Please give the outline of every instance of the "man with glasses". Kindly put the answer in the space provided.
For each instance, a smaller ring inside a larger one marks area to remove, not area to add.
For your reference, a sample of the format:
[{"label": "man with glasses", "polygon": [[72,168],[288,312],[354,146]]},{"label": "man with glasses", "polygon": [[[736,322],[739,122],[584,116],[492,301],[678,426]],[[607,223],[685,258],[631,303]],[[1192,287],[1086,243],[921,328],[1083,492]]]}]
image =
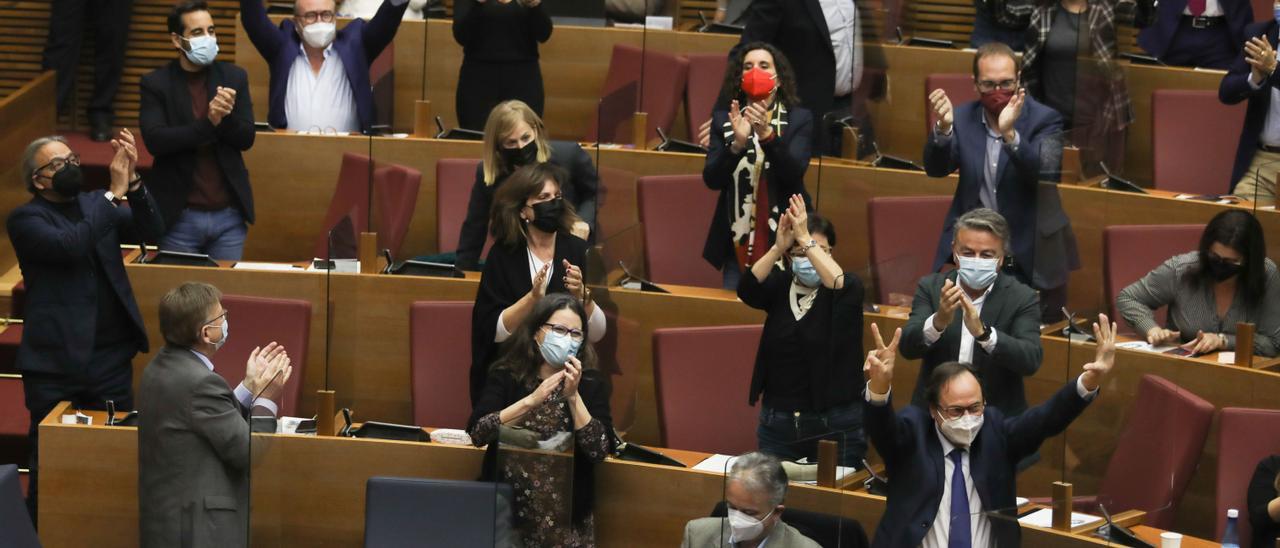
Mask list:
[{"label": "man with glasses", "polygon": [[120,243],[156,242],[164,228],[155,203],[135,171],[137,153],[131,132],[123,129],[111,143],[115,152],[109,167],[109,190],[83,190],[79,158],[61,137],[45,137],[32,142],[25,150],[21,164],[22,180],[33,198],[9,214],[7,228],[26,286],[26,318],[16,363],[23,376],[25,402],[30,414],[30,485],[27,506],[36,520],[38,424],[61,400],[71,401],[76,408],[104,409],[106,400],[114,401],[117,409],[132,409],[132,357],[149,349],[145,329],[122,260]]},{"label": "man with glasses", "polygon": [[255,47],[266,60],[270,69],[268,123],[275,128],[286,128],[292,131],[323,131],[331,127],[338,133],[369,132],[375,121],[374,102],[369,75],[369,66],[393,40],[410,0],[385,0],[371,20],[355,19],[338,31],[335,16],[335,0],[296,0],[294,7],[294,16],[281,22],[278,26],[273,25],[261,0],[240,0],[241,18],[246,33]]},{"label": "man with glasses", "polygon": [[255,132],[246,71],[233,64],[215,60],[218,52],[217,30],[205,0],[185,0],[174,6],[168,17],[168,28],[177,59],[141,78],[141,133],[156,161],[147,183],[155,196],[168,229],[160,244],[161,249],[192,253],[202,253],[219,260],[240,260],[248,224],[254,220],[253,198],[242,154],[254,144]]},{"label": "man with glasses", "polygon": [[1057,181],[1061,160],[1063,118],[1059,113],[1029,97],[1020,85],[1020,61],[1007,45],[991,42],[976,50],[972,71],[980,100],[953,107],[944,89],[933,90],[928,99],[937,121],[924,147],[924,167],[931,177],[945,177],[959,170],[959,181],[936,249],[934,270],[949,262],[954,235],[950,230],[958,216],[980,207],[998,211],[1012,229],[1007,248],[1013,253],[1003,265],[1023,283],[1041,291],[1041,319],[1047,324],[1060,318],[1060,310],[1066,303],[1068,273],[1080,265],[1073,233],[1054,184],[1043,184]]},{"label": "man with glasses", "polygon": [[1102,313],[1092,328],[1097,341],[1094,360],[1084,365],[1082,374],[1071,380],[1045,402],[1014,418],[987,403],[986,395],[992,393],[978,369],[965,362],[947,362],[927,375],[928,410],[912,405],[895,414],[890,400],[896,351],[905,331],[899,328],[887,346],[876,325],[871,326],[876,348],[868,354],[864,367],[867,379],[864,408],[865,429],[885,464],[890,481],[886,507],[876,531],[873,547],[920,546],[924,548],[959,548],[1021,545],[1016,512],[1015,464],[1035,452],[1045,439],[1062,433],[1093,400],[1115,361],[1115,325]]}]

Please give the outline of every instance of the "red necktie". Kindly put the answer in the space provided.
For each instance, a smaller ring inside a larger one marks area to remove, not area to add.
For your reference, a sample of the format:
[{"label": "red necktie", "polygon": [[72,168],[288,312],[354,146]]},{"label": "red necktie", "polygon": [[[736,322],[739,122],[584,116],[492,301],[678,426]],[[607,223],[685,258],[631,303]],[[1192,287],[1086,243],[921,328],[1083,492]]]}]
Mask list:
[{"label": "red necktie", "polygon": [[1207,0],[1188,0],[1188,8],[1192,16],[1197,17],[1202,16],[1206,9],[1206,4]]}]

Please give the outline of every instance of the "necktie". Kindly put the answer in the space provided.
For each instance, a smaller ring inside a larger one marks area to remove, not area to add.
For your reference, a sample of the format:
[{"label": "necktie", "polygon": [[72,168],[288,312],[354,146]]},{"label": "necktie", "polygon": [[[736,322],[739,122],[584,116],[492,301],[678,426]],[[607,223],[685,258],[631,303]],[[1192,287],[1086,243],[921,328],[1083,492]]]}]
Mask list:
[{"label": "necktie", "polygon": [[948,455],[954,466],[951,487],[950,518],[950,525],[948,535],[948,548],[971,548],[971,531],[970,510],[967,492],[967,488],[962,465],[962,449],[955,449]]},{"label": "necktie", "polygon": [[1198,17],[1203,15],[1206,9],[1207,0],[1188,0],[1188,10],[1192,16]]}]

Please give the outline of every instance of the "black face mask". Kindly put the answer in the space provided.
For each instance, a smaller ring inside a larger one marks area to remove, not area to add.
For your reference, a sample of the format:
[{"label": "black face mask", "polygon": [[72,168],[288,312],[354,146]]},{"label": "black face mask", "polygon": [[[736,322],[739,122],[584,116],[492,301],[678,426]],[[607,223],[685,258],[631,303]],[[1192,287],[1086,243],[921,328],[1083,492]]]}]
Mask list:
[{"label": "black face mask", "polygon": [[1242,270],[1242,265],[1229,263],[1218,257],[1210,256],[1207,261],[1207,267],[1210,275],[1218,282],[1224,281],[1238,274]]},{"label": "black face mask", "polygon": [[544,232],[553,233],[557,231],[561,226],[561,219],[563,211],[563,198],[558,198],[547,201],[531,205],[535,217],[530,221],[533,226]]},{"label": "black face mask", "polygon": [[81,190],[83,178],[81,170],[79,166],[72,164],[67,164],[52,176],[52,190],[59,195],[69,198],[73,198],[77,196]]},{"label": "black face mask", "polygon": [[537,141],[533,140],[525,146],[517,148],[500,148],[501,157],[508,168],[513,170],[521,166],[531,164],[537,162],[538,146]]}]

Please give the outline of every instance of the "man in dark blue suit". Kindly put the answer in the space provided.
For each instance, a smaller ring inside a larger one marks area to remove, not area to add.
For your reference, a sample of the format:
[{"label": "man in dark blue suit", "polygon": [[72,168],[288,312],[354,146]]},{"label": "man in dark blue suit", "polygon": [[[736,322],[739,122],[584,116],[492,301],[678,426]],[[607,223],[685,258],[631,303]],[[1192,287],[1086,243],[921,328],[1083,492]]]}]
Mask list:
[{"label": "man in dark blue suit", "polygon": [[28,501],[33,521],[36,516],[38,424],[60,400],[69,400],[78,408],[103,408],[106,400],[113,400],[120,409],[132,409],[132,357],[148,350],[145,329],[122,262],[121,242],[157,241],[164,229],[153,200],[135,171],[137,155],[132,134],[123,129],[112,143],[115,154],[110,164],[110,189],[82,192],[79,159],[59,136],[39,139],[27,147],[22,164],[23,181],[34,198],[8,215],[7,230],[18,259],[27,293],[25,326],[16,361],[23,376],[24,393],[31,420],[29,433],[31,478]]},{"label": "man in dark blue suit", "polygon": [[270,67],[268,123],[273,127],[300,131],[333,129],[339,132],[370,132],[375,119],[374,102],[369,76],[369,66],[392,41],[408,6],[408,0],[385,0],[371,20],[355,19],[340,30],[336,29],[335,0],[296,0],[293,17],[273,26],[261,0],[240,0],[241,18],[246,34]]},{"label": "man in dark blue suit", "polygon": [[1149,54],[1170,65],[1227,69],[1238,54],[1240,45],[1247,37],[1245,28],[1253,19],[1253,10],[1249,0],[1162,0],[1157,3],[1155,23],[1142,30],[1138,38],[1138,44]]},{"label": "man in dark blue suit", "polygon": [[1057,112],[1027,96],[1019,84],[1020,62],[1006,44],[991,42],[978,49],[973,66],[975,85],[982,99],[953,108],[944,90],[936,89],[928,97],[938,121],[928,138],[924,151],[924,167],[931,177],[945,177],[958,170],[959,182],[937,246],[934,269],[938,269],[951,258],[954,220],[968,211],[982,207],[998,211],[1011,226],[1013,255],[1004,265],[1023,283],[1039,290],[1043,321],[1057,321],[1058,311],[1066,302],[1066,287],[1069,271],[1079,267],[1075,238],[1055,187],[1061,163],[1062,119]]},{"label": "man in dark blue suit", "polygon": [[1015,467],[1020,460],[1035,452],[1046,438],[1060,434],[1089,405],[1115,361],[1115,326],[1102,313],[1093,327],[1097,345],[1094,361],[1084,365],[1083,372],[1044,403],[1010,419],[995,407],[987,407],[977,370],[967,363],[952,362],[939,366],[930,375],[927,388],[928,410],[911,405],[894,414],[891,398],[894,362],[902,330],[898,329],[887,347],[876,325],[872,326],[876,349],[868,353],[864,368],[868,380],[864,408],[864,428],[884,461],[889,479],[887,506],[876,531],[873,548],[920,546],[925,548],[1020,547],[1020,531],[1014,515],[999,515],[1016,508]]},{"label": "man in dark blue suit", "polygon": [[1280,167],[1280,99],[1280,77],[1277,73],[1277,58],[1276,49],[1280,32],[1280,1],[1274,9],[1278,15],[1273,20],[1248,26],[1246,33],[1249,39],[1244,44],[1244,51],[1221,82],[1219,92],[1220,100],[1227,104],[1236,104],[1247,99],[1248,104],[1231,179],[1232,189],[1237,196],[1257,201],[1262,205],[1275,204],[1277,194],[1277,171]]}]

